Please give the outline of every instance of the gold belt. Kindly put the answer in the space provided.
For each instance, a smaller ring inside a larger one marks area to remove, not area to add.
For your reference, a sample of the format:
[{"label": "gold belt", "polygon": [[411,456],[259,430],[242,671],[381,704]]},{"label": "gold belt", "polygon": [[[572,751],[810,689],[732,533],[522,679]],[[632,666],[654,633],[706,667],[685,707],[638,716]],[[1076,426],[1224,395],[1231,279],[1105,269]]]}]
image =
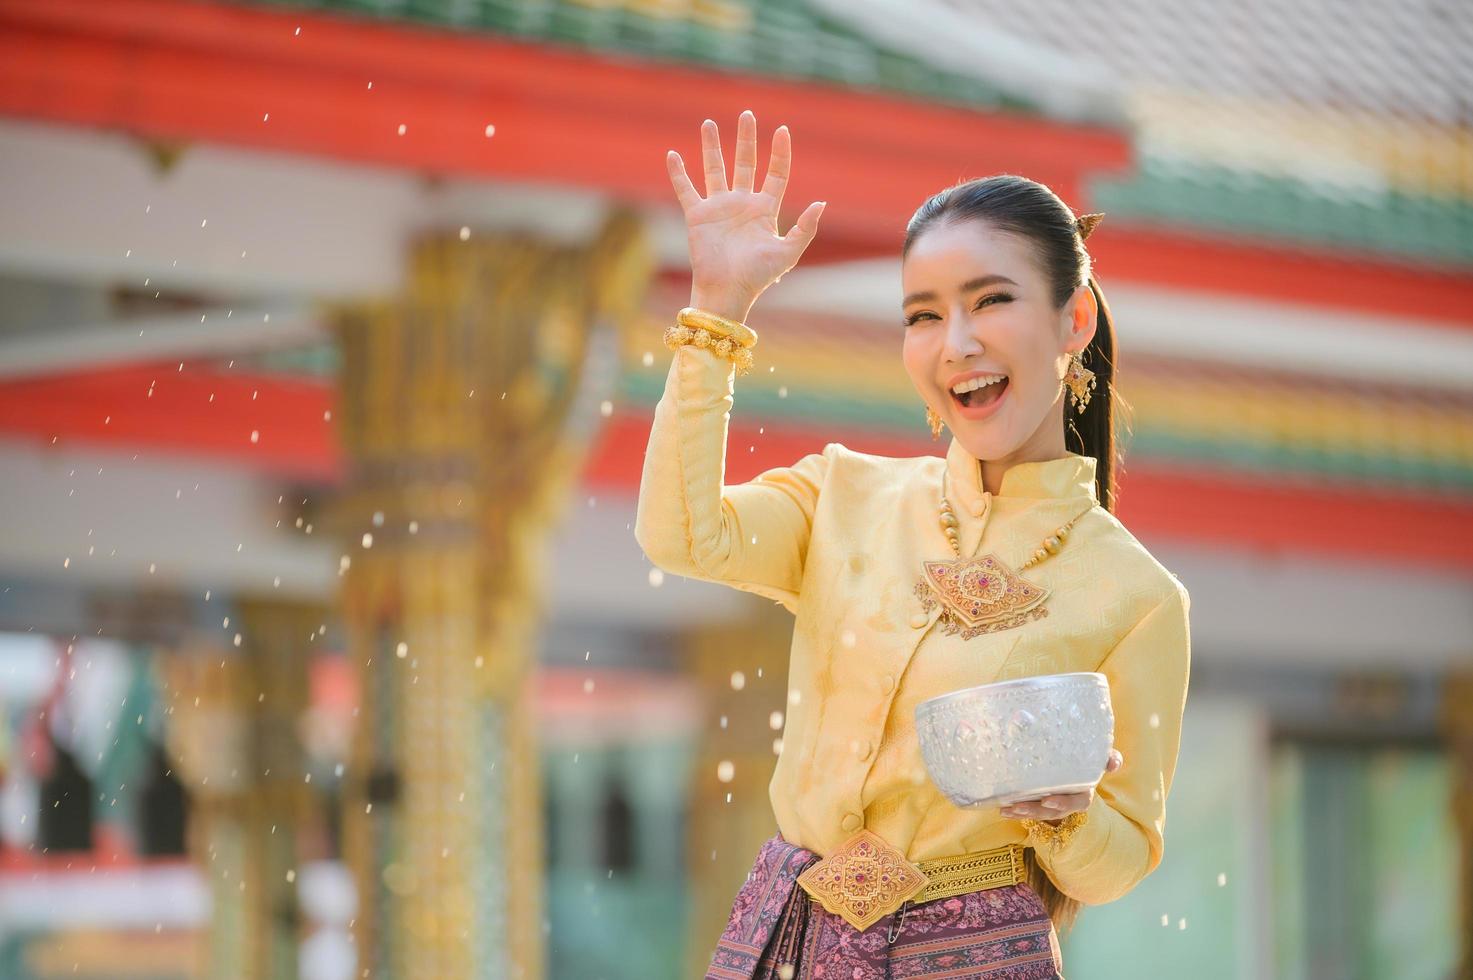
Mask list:
[{"label": "gold belt", "polygon": [[828,911],[839,915],[861,932],[908,901],[919,903],[984,889],[1013,885],[1025,880],[1024,845],[1016,843],[967,854],[916,863],[906,861],[904,854],[874,833],[862,828],[827,857],[807,868],[797,882]]}]

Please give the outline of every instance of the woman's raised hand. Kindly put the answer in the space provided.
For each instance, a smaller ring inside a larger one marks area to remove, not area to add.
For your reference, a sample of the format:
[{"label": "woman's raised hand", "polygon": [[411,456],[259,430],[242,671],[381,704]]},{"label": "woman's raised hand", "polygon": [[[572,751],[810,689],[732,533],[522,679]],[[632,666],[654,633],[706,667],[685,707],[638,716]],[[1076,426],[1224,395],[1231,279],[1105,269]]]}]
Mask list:
[{"label": "woman's raised hand", "polygon": [[705,197],[701,196],[692,184],[679,153],[672,149],[667,153],[667,169],[686,219],[692,271],[692,306],[743,322],[758,296],[795,265],[815,234],[824,202],[813,202],[799,217],[786,236],[779,234],[777,223],[780,205],[791,172],[791,139],[787,126],[780,126],[773,134],[771,156],[761,191],[754,191],[757,156],[757,133],[755,115],[748,109],[739,117],[732,185],[728,186],[717,123],[705,119],[701,131]]}]

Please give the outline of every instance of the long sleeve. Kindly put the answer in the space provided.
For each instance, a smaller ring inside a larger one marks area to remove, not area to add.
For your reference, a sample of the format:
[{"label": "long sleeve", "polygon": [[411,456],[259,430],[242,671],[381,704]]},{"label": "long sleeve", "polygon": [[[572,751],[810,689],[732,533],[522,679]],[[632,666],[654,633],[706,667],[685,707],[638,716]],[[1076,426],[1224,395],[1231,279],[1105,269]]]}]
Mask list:
[{"label": "long sleeve", "polygon": [[724,486],[727,435],[735,373],[732,363],[707,350],[684,345],[675,352],[655,414],[643,466],[635,527],[636,539],[652,563],[671,573],[724,584],[767,597],[795,611],[817,501],[835,443],[786,467],[769,469],[742,485]]},{"label": "long sleeve", "polygon": [[1122,897],[1159,865],[1164,851],[1165,804],[1176,766],[1189,676],[1189,594],[1178,582],[1175,590],[1148,613],[1117,643],[1098,668],[1108,679],[1115,718],[1114,745],[1123,754],[1122,766],[1102,778],[1084,821],[1064,843],[1039,847],[1035,857],[1062,892],[1086,904],[1102,904]]}]

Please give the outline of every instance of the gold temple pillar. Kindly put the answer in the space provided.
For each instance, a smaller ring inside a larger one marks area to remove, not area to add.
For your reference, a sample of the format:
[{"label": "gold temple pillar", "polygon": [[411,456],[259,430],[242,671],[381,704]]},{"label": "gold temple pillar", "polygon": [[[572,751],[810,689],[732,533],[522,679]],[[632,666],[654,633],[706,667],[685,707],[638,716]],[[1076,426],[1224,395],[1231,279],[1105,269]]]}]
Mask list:
[{"label": "gold temple pillar", "polygon": [[768,791],[787,711],[787,669],[793,624],[792,614],[772,603],[751,599],[749,612],[735,622],[720,622],[689,633],[681,660],[700,684],[706,711],[701,730],[704,734],[693,768],[687,846],[691,908],[684,976],[703,976],[737,895],[762,844],[777,831]]},{"label": "gold temple pillar", "polygon": [[189,848],[211,889],[213,910],[202,976],[230,976],[250,980],[288,980],[296,976],[302,938],[296,879],[301,834],[315,817],[298,727],[308,703],[307,670],[313,634],[325,614],[320,607],[267,600],[246,600],[236,604],[242,648],[187,649],[168,655],[162,664],[166,687],[166,740],[190,796]]},{"label": "gold temple pillar", "polygon": [[580,472],[584,433],[598,422],[597,371],[584,371],[601,323],[620,329],[635,319],[654,264],[634,216],[614,213],[590,244],[563,245],[522,234],[424,237],[413,245],[404,296],[345,305],[334,313],[342,352],[342,422],[351,478],[331,517],[347,547],[341,563],[345,624],[360,678],[361,704],[344,800],[344,845],[360,895],[354,930],[361,978],[539,978],[544,974],[543,835],[533,680],[543,540]]},{"label": "gold temple pillar", "polygon": [[1453,817],[1459,843],[1459,854],[1456,859],[1459,870],[1459,905],[1457,925],[1460,944],[1459,965],[1453,975],[1464,980],[1473,980],[1473,671],[1450,672],[1444,683],[1441,716],[1441,727],[1453,767]]}]

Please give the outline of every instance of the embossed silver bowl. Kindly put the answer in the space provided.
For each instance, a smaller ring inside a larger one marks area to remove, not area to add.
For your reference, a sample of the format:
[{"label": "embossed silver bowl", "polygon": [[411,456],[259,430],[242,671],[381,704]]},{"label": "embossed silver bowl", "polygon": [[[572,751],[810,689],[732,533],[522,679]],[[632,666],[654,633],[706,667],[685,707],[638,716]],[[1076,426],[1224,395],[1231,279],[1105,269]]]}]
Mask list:
[{"label": "embossed silver bowl", "polygon": [[1113,742],[1114,718],[1107,678],[1099,672],[1076,672],[1033,676],[963,689],[923,701],[914,710],[921,752],[932,781],[957,807],[970,809],[999,806],[1053,794],[1080,793],[1096,785],[1103,776]]}]

